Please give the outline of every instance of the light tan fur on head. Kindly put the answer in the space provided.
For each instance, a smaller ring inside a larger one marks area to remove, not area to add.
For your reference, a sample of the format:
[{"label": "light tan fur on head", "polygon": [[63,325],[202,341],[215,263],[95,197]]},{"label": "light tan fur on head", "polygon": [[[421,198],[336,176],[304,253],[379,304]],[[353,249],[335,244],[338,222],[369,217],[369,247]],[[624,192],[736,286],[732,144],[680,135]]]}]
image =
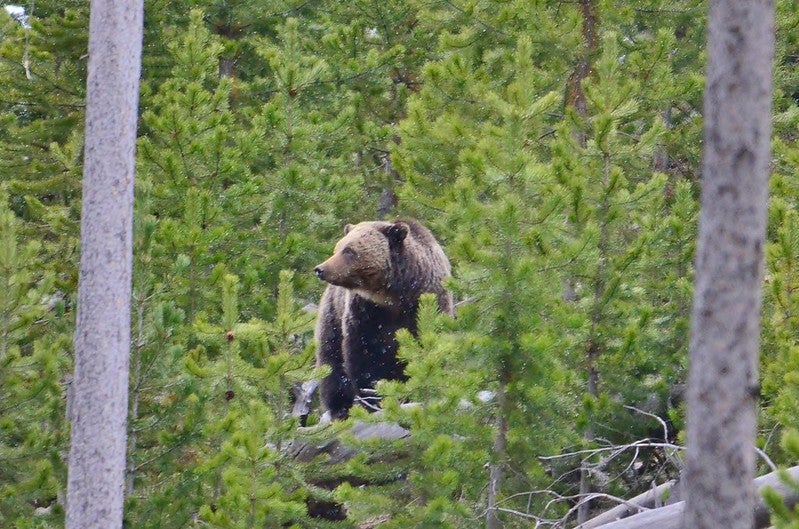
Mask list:
[{"label": "light tan fur on head", "polygon": [[317,275],[328,283],[353,290],[364,297],[381,304],[391,304],[387,294],[387,283],[390,266],[390,251],[388,239],[381,229],[386,230],[392,223],[377,221],[372,222],[363,222],[356,225],[347,225],[344,236],[335,246],[333,256],[316,267]]}]

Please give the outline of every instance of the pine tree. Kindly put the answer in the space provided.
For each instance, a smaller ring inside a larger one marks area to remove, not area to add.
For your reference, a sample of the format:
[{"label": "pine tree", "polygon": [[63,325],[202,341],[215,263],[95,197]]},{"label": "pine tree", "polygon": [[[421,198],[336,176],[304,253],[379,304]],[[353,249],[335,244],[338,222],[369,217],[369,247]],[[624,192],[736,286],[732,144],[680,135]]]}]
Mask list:
[{"label": "pine tree", "polygon": [[[435,337],[421,333],[423,346],[411,349],[418,355],[409,359],[410,386],[428,388],[423,397],[429,398],[411,429],[413,439],[419,440],[429,472],[419,467],[411,475],[407,501],[417,506],[409,518],[425,524],[465,522],[469,518],[486,518],[489,525],[498,523],[500,512],[532,512],[541,498],[514,494],[544,487],[545,471],[532,456],[534,450],[555,451],[569,434],[554,427],[557,417],[574,413],[569,402],[551,396],[568,393],[573,380],[554,357],[559,337],[550,330],[543,308],[557,298],[560,286],[543,262],[554,257],[553,225],[563,207],[561,194],[556,192],[556,182],[535,154],[523,146],[546,131],[547,113],[557,99],[554,94],[539,95],[531,86],[536,71],[531,62],[532,41],[520,37],[507,69],[518,73],[504,86],[493,90],[487,85],[468,86],[485,101],[484,116],[496,116],[482,125],[481,134],[448,136],[463,146],[452,174],[458,176],[445,194],[449,202],[438,223],[457,228],[446,249],[456,265],[454,288],[467,301],[458,314],[457,330],[437,344]],[[449,459],[444,458],[441,466],[431,463],[433,454],[440,456],[445,449],[469,464],[461,473],[441,472]],[[419,160],[414,144],[403,142],[399,167],[408,167]],[[413,180],[402,200],[411,200],[428,190]],[[431,122],[411,114],[406,125],[413,132]],[[473,409],[461,419],[458,407],[464,402]],[[417,381],[412,377],[421,369],[434,374]],[[397,528],[408,523],[408,518],[396,513]],[[458,385],[453,387],[451,373],[458,374]],[[426,418],[426,406],[431,406],[430,418]],[[445,404],[435,403],[446,394]]]},{"label": "pine tree", "polygon": [[[19,229],[21,222],[9,208],[7,195],[3,189],[0,193],[0,316],[0,456],[5,463],[0,471],[0,523],[9,527],[45,527],[63,520],[63,513],[57,501],[63,499],[65,470],[61,457],[66,438],[60,380],[66,360],[59,352],[69,344],[69,336],[52,332],[56,321],[64,317],[64,300],[55,295],[53,274],[42,270],[42,247],[35,241],[20,244]],[[35,508],[39,518],[31,520]]]},{"label": "pine tree", "polygon": [[[693,198],[689,187],[675,182],[665,192],[666,176],[652,171],[655,159],[672,153],[671,139],[697,133],[693,121],[668,115],[674,100],[695,99],[699,90],[690,75],[675,86],[672,76],[686,67],[668,54],[677,35],[668,33],[669,15],[647,23],[658,38],[649,37],[634,24],[645,24],[637,10],[615,10],[603,19],[619,28],[619,33],[607,33],[600,38],[589,76],[582,81],[586,112],[582,115],[568,108],[560,115],[546,93],[567,80],[552,73],[564,71],[563,55],[556,56],[536,41],[510,52],[508,32],[528,19],[514,18],[512,6],[488,13],[475,4],[474,19],[443,6],[430,19],[453,25],[440,44],[449,54],[426,67],[425,88],[410,102],[408,118],[402,123],[402,144],[394,153],[397,168],[409,177],[400,202],[418,214],[434,216],[456,264],[456,276],[465,279],[466,264],[475,258],[453,244],[459,236],[473,243],[475,253],[500,241],[510,245],[536,240],[530,250],[509,249],[510,262],[493,262],[480,277],[488,284],[503,285],[503,275],[532,250],[539,252],[537,269],[549,271],[524,279],[511,276],[514,292],[533,287],[538,309],[521,309],[526,314],[549,314],[541,326],[560,339],[557,343],[574,373],[583,373],[588,394],[581,424],[608,424],[602,434],[618,444],[645,437],[656,421],[641,421],[642,415],[624,409],[658,394],[657,412],[665,414],[670,385],[681,382],[679,347],[664,357],[640,338],[663,340],[650,326],[650,296],[659,296],[645,272],[662,257],[674,266],[658,270],[684,278],[691,266],[659,251],[667,240],[682,259],[691,259],[689,217],[674,218],[680,230],[677,240],[659,224],[677,185],[681,190],[677,215],[690,215]],[[557,17],[542,6],[532,23],[550,32],[561,27],[556,43],[579,39],[579,13]],[[491,223],[492,214],[503,220],[513,219],[513,209],[493,213],[489,206],[517,198],[520,219],[531,218],[537,230]],[[661,322],[686,317],[684,304],[654,304]],[[476,226],[464,220],[462,197],[468,194],[485,208],[474,215]],[[470,24],[489,30],[485,38],[473,40]],[[639,424],[622,437],[615,435],[616,425]],[[516,104],[520,107],[518,123],[506,117]],[[494,32],[498,18],[509,24],[505,32]],[[677,56],[680,60],[697,54],[689,47]],[[661,368],[673,374],[665,379],[655,376]],[[463,284],[464,295],[469,296],[474,285]],[[630,383],[631,372],[642,384]],[[478,236],[487,225],[485,237]]]},{"label": "pine tree", "polygon": [[0,131],[0,181],[7,183],[11,207],[23,221],[19,228],[23,237],[39,240],[45,253],[52,257],[43,261],[53,268],[58,293],[68,299],[76,289],[79,200],[82,169],[83,131],[86,65],[85,57],[88,37],[88,4],[84,2],[51,2],[47,0],[35,3],[35,10],[26,12],[25,25],[7,17],[5,10],[0,13],[3,23],[3,36],[0,53],[5,65],[0,72],[0,83],[4,88],[4,96],[0,106],[0,119],[4,125]]},{"label": "pine tree", "polygon": [[[275,40],[262,39],[256,49],[269,67],[269,76],[262,81],[273,95],[254,119],[256,129],[262,131],[264,143],[263,158],[257,161],[260,168],[259,183],[261,195],[258,201],[250,202],[250,206],[258,221],[258,237],[261,248],[255,268],[260,281],[273,281],[282,267],[309,272],[328,250],[320,241],[332,239],[346,222],[361,197],[358,182],[348,172],[353,152],[348,136],[352,118],[351,109],[344,103],[336,101],[332,92],[320,90],[318,84],[327,77],[327,65],[318,53],[308,53],[310,38],[306,26],[297,19],[289,18],[277,27]],[[308,288],[302,279],[310,276],[303,274],[299,285]],[[313,290],[318,292],[319,284],[311,283]]]},{"label": "pine tree", "polygon": [[5,124],[2,140],[2,161],[3,180],[14,179],[10,192],[34,194],[41,199],[66,206],[79,194],[81,173],[75,162],[80,157],[82,147],[83,103],[85,96],[86,61],[84,55],[87,48],[88,30],[88,5],[84,2],[55,2],[43,1],[35,4],[35,11],[27,12],[25,24],[14,22],[3,12],[5,37],[0,53],[9,66],[3,69],[1,82],[6,91],[1,110]]},{"label": "pine tree", "polygon": [[3,450],[11,450],[7,458],[8,480],[4,480],[2,516],[4,525],[25,527],[62,526],[66,479],[66,453],[65,390],[69,385],[74,314],[77,265],[79,195],[83,145],[82,134],[88,16],[87,2],[42,2],[29,5],[23,21],[11,20],[3,9],[0,13],[3,37],[0,52],[4,65],[0,73],[5,98],[0,103],[0,130],[0,183],[4,183],[2,204],[5,268],[3,274],[14,286],[5,289],[7,328],[7,355],[3,361],[3,393],[0,411],[4,422]]},{"label": "pine tree", "polygon": [[278,526],[288,523],[308,523],[305,501],[308,497],[310,485],[303,464],[294,461],[288,448],[289,443],[302,441],[297,435],[298,418],[291,415],[289,398],[292,385],[310,376],[314,349],[306,344],[312,316],[294,307],[291,272],[282,272],[275,319],[269,323],[257,320],[239,323],[237,304],[238,279],[227,274],[222,281],[222,321],[220,327],[199,321],[196,325],[200,345],[189,353],[186,364],[191,372],[202,379],[202,399],[206,401],[207,432],[210,436],[210,452],[195,470],[204,482],[200,518],[220,527],[249,527]]},{"label": "pine tree", "polygon": [[[575,499],[546,503],[538,489],[569,496],[579,492],[573,471],[580,466],[579,448],[601,450],[642,439],[680,441],[700,157],[705,6],[699,2],[576,3],[390,0],[385,2],[190,1],[155,0],[147,3],[137,188],[126,521],[138,527],[184,526],[212,520],[228,527],[283,522],[309,526],[484,526],[489,509],[507,527],[574,518]],[[0,387],[0,451],[16,458],[1,468],[0,526],[58,527],[65,480],[63,390],[68,386],[74,318],[88,3],[39,1],[29,6],[29,29],[1,12],[0,182],[6,183],[17,248],[6,301],[12,327]],[[280,345],[280,270],[290,269],[296,304],[313,306],[324,286],[309,271],[327,255],[345,223],[392,215],[416,217],[432,229],[452,260],[459,315],[452,322],[424,304],[419,339],[400,337],[411,380],[381,385],[383,415],[354,412],[358,421],[394,420],[411,429],[411,437],[394,442],[357,443],[346,422],[319,426],[313,409],[308,430],[283,416],[294,374],[265,376],[266,358],[277,350],[305,351],[306,331]],[[778,463],[791,463],[793,454],[776,441],[796,425],[794,289],[796,183],[797,6],[779,0],[775,86],[775,135],[763,336],[763,390],[760,446]],[[644,449],[610,458],[588,458],[585,479],[595,490],[627,497],[677,474],[680,456],[670,451]],[[300,465],[285,451],[289,438],[318,445],[341,441],[359,454],[341,466],[321,458]],[[236,340],[227,343],[220,293],[232,285],[227,275],[238,277]],[[592,342],[602,352],[595,357],[596,397],[588,395],[587,349]],[[225,402],[224,358],[234,358],[233,400]],[[585,104],[579,113],[570,98],[578,86]],[[589,423],[597,434],[594,443],[581,439]],[[340,522],[304,518],[323,511]],[[499,486],[488,494],[492,468]]]},{"label": "pine tree", "polygon": [[[167,287],[170,278],[159,276],[153,262],[158,248],[154,238],[157,221],[153,216],[141,215],[134,225],[134,273],[132,303],[132,330],[126,482],[126,519],[135,520],[142,526],[158,526],[162,521],[181,512],[170,499],[171,494],[180,497],[186,491],[171,483],[158,488],[156,484],[175,473],[185,472],[181,465],[192,458],[192,442],[196,442],[202,420],[202,403],[191,397],[194,386],[184,370],[183,356],[186,349],[185,313],[178,308]],[[179,456],[181,463],[177,465],[172,458]],[[147,199],[140,195],[139,202]]]},{"label": "pine tree", "polygon": [[797,48],[796,40],[788,29],[795,26],[799,20],[799,9],[790,3],[778,2],[776,8],[777,36],[775,64],[774,133],[773,149],[774,163],[770,184],[769,220],[763,307],[763,330],[761,360],[763,401],[766,413],[761,416],[762,438],[760,442],[763,448],[775,461],[792,465],[796,458],[782,452],[783,444],[778,443],[781,434],[799,426],[792,411],[799,398],[793,383],[799,372],[799,353],[794,345],[797,328],[794,316],[796,309],[795,261],[799,251],[799,233],[797,229],[797,213],[795,173],[799,163],[799,153],[793,144],[799,125],[796,97],[797,78],[790,65]]}]

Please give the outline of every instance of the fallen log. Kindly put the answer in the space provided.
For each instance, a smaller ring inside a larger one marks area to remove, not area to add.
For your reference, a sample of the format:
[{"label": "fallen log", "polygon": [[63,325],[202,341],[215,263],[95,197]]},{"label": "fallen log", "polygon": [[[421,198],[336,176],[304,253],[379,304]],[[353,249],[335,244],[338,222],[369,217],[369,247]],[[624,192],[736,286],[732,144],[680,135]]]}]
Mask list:
[{"label": "fallen log", "polygon": [[301,383],[297,383],[293,386],[292,390],[294,398],[294,404],[292,412],[292,416],[300,418],[300,424],[304,427],[311,410],[311,405],[319,384],[318,380],[311,380]]},{"label": "fallen log", "polygon": [[671,480],[647,491],[623,503],[588,520],[582,524],[578,525],[575,529],[594,529],[614,521],[626,518],[639,513],[662,507],[664,503],[663,498],[666,493],[670,493],[672,488],[677,480]]},{"label": "fallen log", "polygon": [[[358,452],[353,447],[346,446],[338,437],[334,437],[318,443],[296,442],[289,445],[287,451],[290,456],[300,462],[309,462],[318,456],[325,454],[329,457],[328,464],[336,464],[344,462],[352,458]],[[410,431],[393,422],[382,422],[372,423],[356,422],[348,432],[356,439],[360,441],[375,439],[394,441],[410,436]]]},{"label": "fallen log", "polygon": [[[619,520],[606,523],[600,526],[593,525],[590,527],[601,527],[601,529],[683,529],[683,514],[686,502],[682,501],[677,503],[660,508],[648,510]],[[760,529],[768,527],[770,522],[769,512],[762,499],[762,492],[764,488],[769,487],[773,489],[783,496],[786,507],[792,508],[799,503],[799,496],[794,489],[786,485],[780,480],[778,472],[773,472],[754,479],[754,484],[758,492],[758,497],[755,509],[755,522],[754,529]],[[799,480],[799,465],[787,469],[788,474],[795,480]]]}]

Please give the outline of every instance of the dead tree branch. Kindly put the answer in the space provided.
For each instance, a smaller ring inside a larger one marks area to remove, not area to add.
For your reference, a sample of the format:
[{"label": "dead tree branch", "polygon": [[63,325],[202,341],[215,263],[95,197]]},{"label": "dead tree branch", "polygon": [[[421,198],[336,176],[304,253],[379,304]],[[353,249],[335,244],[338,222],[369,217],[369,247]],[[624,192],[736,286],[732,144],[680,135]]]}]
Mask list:
[{"label": "dead tree branch", "polygon": [[[628,517],[600,525],[594,524],[593,521],[601,517],[606,520],[605,513],[589,521],[579,529],[587,529],[597,527],[604,529],[683,529],[683,514],[686,502],[682,501],[664,507],[645,511]],[[754,529],[761,529],[769,526],[769,512],[762,499],[762,491],[767,487],[772,488],[784,497],[784,502],[788,508],[792,508],[799,503],[799,494],[792,488],[784,484],[779,477],[779,472],[772,472],[754,480],[754,485],[758,491],[758,499],[754,512],[755,522]],[[799,479],[799,466],[788,468],[787,473],[795,480]]]}]

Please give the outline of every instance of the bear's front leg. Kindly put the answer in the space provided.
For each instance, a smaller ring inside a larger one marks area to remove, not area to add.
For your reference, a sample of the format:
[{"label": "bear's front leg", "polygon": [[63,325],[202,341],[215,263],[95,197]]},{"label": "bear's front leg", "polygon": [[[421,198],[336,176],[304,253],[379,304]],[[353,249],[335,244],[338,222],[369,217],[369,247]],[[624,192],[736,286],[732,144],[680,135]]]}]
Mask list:
[{"label": "bear's front leg", "polygon": [[354,384],[362,406],[371,412],[380,409],[380,400],[374,390],[375,384],[381,379],[396,380],[405,380],[404,371],[404,364],[397,359],[397,350],[396,333],[398,325],[392,312],[369,301],[356,297],[350,307],[350,311],[345,319],[343,326],[345,330],[342,345],[344,370]]},{"label": "bear's front leg", "polygon": [[330,414],[332,420],[346,419],[350,408],[352,407],[357,391],[351,379],[340,369],[334,369],[331,373],[322,380],[320,384],[320,397],[323,405]]},{"label": "bear's front leg", "polygon": [[331,371],[320,383],[320,398],[324,408],[330,413],[332,419],[343,419],[347,417],[349,409],[353,404],[357,389],[351,378],[347,373],[344,365],[342,315],[346,295],[344,290],[337,287],[328,287],[321,300],[315,336],[318,348],[317,353],[317,366],[326,365],[330,367]]},{"label": "bear's front leg", "polygon": [[348,415],[348,410],[352,407],[357,391],[355,383],[346,371],[342,349],[343,341],[340,336],[328,336],[326,341],[324,335],[319,344],[318,363],[329,366],[331,370],[330,374],[323,378],[320,384],[320,398],[325,409],[329,411],[332,419],[346,419]]}]

